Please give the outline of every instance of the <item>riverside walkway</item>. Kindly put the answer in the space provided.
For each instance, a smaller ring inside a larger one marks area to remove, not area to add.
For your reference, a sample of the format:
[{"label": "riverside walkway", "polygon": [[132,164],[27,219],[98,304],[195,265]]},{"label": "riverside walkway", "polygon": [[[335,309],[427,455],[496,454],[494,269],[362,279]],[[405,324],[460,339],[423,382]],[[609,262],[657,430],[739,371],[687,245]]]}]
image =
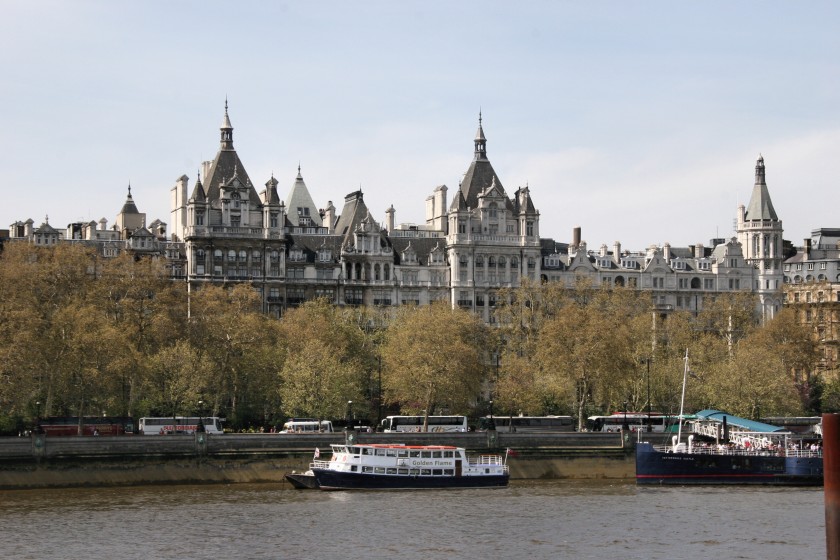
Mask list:
[{"label": "riverside walkway", "polygon": [[[285,472],[306,470],[316,448],[328,451],[330,444],[345,442],[345,433],[338,432],[327,434],[236,434],[213,435],[203,434],[156,436],[108,436],[60,437],[40,435],[0,438],[0,488],[35,488],[39,487],[219,482],[282,482]],[[526,434],[495,432],[450,433],[350,433],[356,442],[455,445],[475,454],[512,450],[510,463],[512,479],[579,478],[630,478],[634,475],[631,450],[634,438],[617,433],[534,433]]]}]

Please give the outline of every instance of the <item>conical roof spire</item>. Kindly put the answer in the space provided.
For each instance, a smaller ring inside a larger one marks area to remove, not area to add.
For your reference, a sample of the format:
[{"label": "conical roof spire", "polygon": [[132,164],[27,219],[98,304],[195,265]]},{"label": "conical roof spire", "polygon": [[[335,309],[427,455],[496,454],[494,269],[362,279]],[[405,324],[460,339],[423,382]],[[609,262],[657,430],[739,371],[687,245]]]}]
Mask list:
[{"label": "conical roof spire", "polygon": [[765,178],[765,168],[763,156],[760,155],[757,161],[755,169],[755,183],[749,204],[746,211],[745,220],[778,220],[778,217],[773,206],[769,193]]},{"label": "conical roof spire", "polygon": [[221,150],[234,150],[232,136],[233,130],[228,113],[228,101],[226,97],[225,102],[225,111],[222,126],[220,127],[221,139]]},{"label": "conical roof spire", "polygon": [[479,124],[475,139],[474,141],[475,145],[475,160],[487,159],[486,150],[486,138],[483,131],[482,122],[482,114],[480,109],[479,116]]}]

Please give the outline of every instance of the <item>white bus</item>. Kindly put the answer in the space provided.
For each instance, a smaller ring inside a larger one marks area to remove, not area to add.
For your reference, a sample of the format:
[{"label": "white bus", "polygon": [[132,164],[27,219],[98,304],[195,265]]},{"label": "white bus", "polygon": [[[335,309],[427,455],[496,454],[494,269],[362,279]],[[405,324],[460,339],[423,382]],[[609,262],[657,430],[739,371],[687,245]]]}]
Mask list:
[{"label": "white bus", "polygon": [[[520,432],[524,433],[537,432],[570,432],[575,431],[575,425],[572,416],[499,416],[493,415],[492,422],[498,432]],[[480,417],[478,423],[477,431],[486,431],[491,424],[491,416]]]},{"label": "white bus", "polygon": [[[388,416],[381,421],[381,427],[383,432],[417,432],[422,431],[425,417],[421,415],[417,416],[408,416],[396,415],[394,416]],[[455,415],[453,416],[428,416],[428,432],[468,432],[467,416]]]},{"label": "white bus", "polygon": [[205,433],[217,435],[223,434],[222,422],[226,419],[217,417],[189,417],[178,416],[174,417],[144,417],[139,419],[138,428],[139,433],[147,435],[188,434],[195,433],[200,423],[203,423]]},{"label": "white bus", "polygon": [[632,431],[647,431],[649,423],[653,432],[663,432],[677,429],[677,415],[668,415],[658,412],[620,412],[616,412],[607,416],[589,416],[587,424],[587,430],[595,432],[614,432],[621,431],[626,422],[627,428]]},{"label": "white bus", "polygon": [[289,434],[293,433],[300,434],[329,433],[334,432],[332,422],[327,420],[318,421],[314,419],[291,419],[284,423],[279,433],[284,434]]}]

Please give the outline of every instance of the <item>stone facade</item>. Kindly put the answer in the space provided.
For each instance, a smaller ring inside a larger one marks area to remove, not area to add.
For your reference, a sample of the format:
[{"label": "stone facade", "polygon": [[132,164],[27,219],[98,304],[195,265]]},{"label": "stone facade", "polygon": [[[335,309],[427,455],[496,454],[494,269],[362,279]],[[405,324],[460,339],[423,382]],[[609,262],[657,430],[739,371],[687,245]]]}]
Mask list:
[{"label": "stone facade", "polygon": [[317,208],[299,170],[285,201],[278,196],[278,180],[272,176],[258,192],[234,147],[232,126],[226,102],[216,158],[203,164],[191,189],[188,175],[181,175],[170,190],[172,231],[167,238],[166,224],[158,220],[147,226],[129,192],[113,228],[106,223],[70,224],[64,232],[54,230],[47,221],[36,229],[32,220],[11,224],[9,238],[40,244],[74,241],[97,244],[105,257],[127,250],[165,259],[173,279],[186,280],[190,290],[206,284],[249,283],[261,296],[265,312],[278,317],[288,308],[321,296],[339,305],[394,306],[443,300],[476,313],[492,324],[500,289],[518,287],[524,279],[562,282],[571,288],[580,277],[589,278],[594,286],[630,286],[650,293],[654,309],[666,314],[673,311],[699,312],[709,297],[732,292],[757,292],[764,317],[772,317],[782,304],[782,225],[772,206],[764,176],[764,159],[759,157],[750,205],[738,209],[737,235],[683,248],[653,245],[642,251],[624,250],[619,242],[590,249],[576,227],[570,244],[540,237],[540,216],[528,185],[518,186],[510,197],[488,158],[481,115],[474,143],[473,159],[449,202],[449,187],[440,184],[426,199],[426,223],[396,225],[394,207],[388,208],[384,225],[374,221],[360,191],[349,193],[339,211],[330,200],[324,208]]}]

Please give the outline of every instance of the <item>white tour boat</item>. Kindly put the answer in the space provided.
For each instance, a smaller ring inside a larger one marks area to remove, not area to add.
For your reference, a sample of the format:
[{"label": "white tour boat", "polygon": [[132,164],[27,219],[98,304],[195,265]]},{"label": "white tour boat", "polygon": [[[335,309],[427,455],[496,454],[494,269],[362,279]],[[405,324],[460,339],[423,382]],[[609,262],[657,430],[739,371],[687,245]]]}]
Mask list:
[{"label": "white tour boat", "polygon": [[326,490],[347,489],[422,489],[499,487],[508,486],[509,472],[505,455],[480,455],[468,458],[464,448],[439,445],[369,444],[332,444],[332,458],[328,461],[314,461],[310,467],[319,488]]}]

